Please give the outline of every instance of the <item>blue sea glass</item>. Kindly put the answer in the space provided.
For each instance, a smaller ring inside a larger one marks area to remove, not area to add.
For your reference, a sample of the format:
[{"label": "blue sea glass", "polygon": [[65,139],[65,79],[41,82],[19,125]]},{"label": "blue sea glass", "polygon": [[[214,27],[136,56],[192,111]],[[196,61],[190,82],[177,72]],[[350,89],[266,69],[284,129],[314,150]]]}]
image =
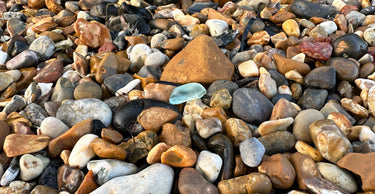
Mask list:
[{"label": "blue sea glass", "polygon": [[169,99],[170,104],[176,105],[179,104],[192,100],[201,98],[202,97],[206,94],[207,91],[206,90],[201,84],[197,83],[189,83],[177,87],[173,90],[171,95]]}]

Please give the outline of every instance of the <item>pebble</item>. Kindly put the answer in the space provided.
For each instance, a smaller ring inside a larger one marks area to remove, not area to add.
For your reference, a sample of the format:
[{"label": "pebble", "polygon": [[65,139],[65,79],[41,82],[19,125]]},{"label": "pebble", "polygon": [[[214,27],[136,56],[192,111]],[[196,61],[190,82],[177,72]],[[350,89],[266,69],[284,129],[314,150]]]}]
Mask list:
[{"label": "pebble", "polygon": [[145,44],[138,44],[131,48],[130,56],[129,57],[131,64],[130,69],[133,71],[138,71],[144,64],[144,62],[148,55],[150,55],[152,52],[151,48]]},{"label": "pebble", "polygon": [[144,131],[140,133],[137,136],[132,138],[125,142],[122,142],[119,146],[124,149],[126,150],[127,154],[126,158],[128,162],[134,163],[139,160],[147,156],[149,151],[158,143],[158,137],[156,133],[152,131]]},{"label": "pebble", "polygon": [[362,57],[363,55],[367,53],[368,47],[365,41],[360,38],[357,34],[353,34],[349,33],[349,34],[344,35],[335,40],[332,45],[333,47],[333,56],[349,58],[353,58],[358,59]]},{"label": "pebble", "polygon": [[309,19],[312,17],[319,17],[326,18],[331,15],[336,11],[336,8],[334,6],[330,5],[329,5],[314,3],[308,1],[302,0],[297,0],[299,1],[294,1],[291,5],[291,10],[296,16],[304,18]]},{"label": "pebble", "polygon": [[235,146],[239,146],[240,143],[252,137],[252,132],[250,128],[248,126],[243,120],[235,118],[228,118],[230,119],[226,120],[225,125],[226,134],[231,140]]},{"label": "pebble", "polygon": [[33,51],[38,55],[40,60],[45,60],[50,58],[54,53],[55,45],[53,41],[50,37],[46,36],[40,36],[32,42],[33,43],[29,46],[29,50]]},{"label": "pebble", "polygon": [[329,181],[340,187],[346,191],[350,193],[352,193],[356,191],[357,190],[357,186],[354,179],[350,173],[349,172],[342,169],[333,164],[322,162],[318,162],[317,165],[322,176]]},{"label": "pebble", "polygon": [[29,153],[33,153],[42,150],[47,147],[50,140],[50,137],[49,137],[45,135],[27,135],[13,134],[9,134],[5,139],[3,149],[7,156],[8,157],[13,157]]},{"label": "pebble", "polygon": [[213,36],[219,36],[221,35],[228,30],[228,25],[225,21],[217,19],[208,19],[205,24],[208,26],[209,31],[212,37]]},{"label": "pebble", "polygon": [[134,164],[112,159],[103,159],[99,160],[93,160],[89,161],[87,165],[87,169],[93,171],[94,176],[95,180],[98,185],[102,185],[111,180],[117,177],[121,177],[132,174],[136,173],[138,169]]},{"label": "pebble", "polygon": [[180,173],[179,175],[178,186],[178,191],[182,194],[197,194],[201,193],[214,194],[218,194],[219,192],[216,186],[215,186],[207,181],[198,171],[193,168],[183,168]]},{"label": "pebble", "polygon": [[304,179],[311,178],[320,178],[322,177],[320,173],[319,169],[314,161],[309,157],[302,154],[298,152],[291,154],[289,161],[290,159],[290,161],[294,167],[296,172],[296,178],[298,185],[299,189],[307,189],[306,185],[303,182]]},{"label": "pebble", "polygon": [[69,165],[72,167],[77,167],[81,169],[85,167],[86,167],[87,163],[94,157],[95,157],[95,154],[93,150],[90,146],[90,144],[93,140],[97,138],[98,136],[91,134],[87,134],[83,136],[75,143],[75,144],[73,148],[69,157]]},{"label": "pebble", "polygon": [[271,133],[278,131],[285,131],[294,121],[294,119],[290,117],[287,118],[275,120],[266,121],[259,125],[258,130],[260,135],[264,136]]},{"label": "pebble", "polygon": [[343,193],[347,193],[347,192],[331,182],[325,179],[321,178],[306,178],[308,179],[304,179],[303,182],[309,190],[310,190],[317,193],[324,192],[332,192]]},{"label": "pebble", "polygon": [[19,163],[19,157],[14,157],[11,161],[8,168],[7,169],[2,176],[0,183],[2,187],[7,186],[17,177],[20,172]]},{"label": "pebble", "polygon": [[102,95],[102,90],[100,86],[94,82],[83,82],[79,84],[78,85],[74,90],[74,99],[79,100],[83,99],[92,98],[101,99]]},{"label": "pebble", "polygon": [[286,131],[277,131],[275,132],[258,138],[258,140],[262,143],[266,150],[265,153],[268,154],[282,153],[292,149],[293,148],[295,143],[295,139],[293,135],[290,132]]},{"label": "pebble", "polygon": [[161,163],[169,165],[173,167],[191,167],[196,163],[197,157],[195,153],[191,148],[180,145],[176,145],[166,150],[168,151],[163,152],[161,156]]},{"label": "pebble", "polygon": [[179,145],[187,146],[188,147],[191,145],[190,132],[188,128],[184,127],[179,127],[175,125],[170,123],[167,123],[162,126],[162,130],[159,136],[159,141],[164,142],[170,146]]},{"label": "pebble", "polygon": [[239,144],[239,147],[241,158],[244,163],[245,164],[250,167],[256,167],[260,164],[266,149],[263,145],[257,138],[253,137],[244,141]]},{"label": "pebble", "polygon": [[336,72],[337,78],[339,78],[341,80],[345,80],[351,82],[352,82],[359,77],[359,69],[355,62],[349,59],[348,59],[341,57],[333,57],[327,61],[327,65],[328,65],[334,68]]},{"label": "pebble", "polygon": [[51,99],[53,101],[57,101],[61,102],[64,100],[70,99],[74,99],[74,87],[72,83],[69,79],[62,77],[60,77],[57,81],[56,85],[52,94]]},{"label": "pebble", "polygon": [[336,84],[336,72],[334,68],[333,67],[329,67],[323,66],[324,67],[319,67],[314,69],[308,74],[304,77],[304,84],[310,87],[314,87],[324,89],[332,89]]},{"label": "pebble", "polygon": [[211,183],[215,182],[219,175],[221,167],[222,167],[222,160],[220,156],[214,153],[207,151],[203,150],[205,151],[200,152],[200,153],[198,157],[195,169],[203,175],[207,181]]},{"label": "pebble", "polygon": [[39,59],[38,55],[34,51],[30,50],[25,50],[7,62],[6,62],[5,66],[6,64],[7,69],[11,70],[20,69],[24,68],[31,67],[37,63]]},{"label": "pebble", "polygon": [[39,176],[42,172],[46,166],[44,166],[42,160],[30,154],[23,154],[19,161],[20,171],[20,176],[23,181],[28,181],[33,179]]},{"label": "pebble", "polygon": [[73,168],[68,165],[62,165],[58,170],[57,178],[58,188],[59,191],[65,191],[71,193],[75,192],[79,187],[84,178],[84,174],[83,173],[80,169],[76,168]]},{"label": "pebble", "polygon": [[125,150],[122,148],[114,144],[112,144],[100,138],[95,138],[97,139],[92,140],[89,144],[90,149],[88,150],[92,150],[94,154],[95,155],[99,156],[101,158],[116,159],[121,160],[125,160],[127,154]]},{"label": "pebble", "polygon": [[[132,193],[170,193],[172,189],[172,185],[174,176],[174,172],[172,168],[167,165],[158,163],[152,165],[137,173],[132,175],[124,176],[112,179],[92,192],[93,194],[98,193],[102,194],[107,193],[115,193],[119,192]],[[142,183],[142,187],[139,187],[138,183]]]},{"label": "pebble", "polygon": [[316,162],[319,162],[323,160],[323,158],[319,151],[313,147],[306,143],[302,141],[298,140],[295,145],[295,149],[300,153],[310,157],[311,158]]},{"label": "pebble", "polygon": [[57,190],[50,187],[45,186],[41,185],[38,185],[34,187],[30,193],[33,194],[40,194],[45,193],[58,194],[58,191]]},{"label": "pebble", "polygon": [[326,42],[316,42],[302,41],[299,45],[299,49],[300,49],[302,53],[306,54],[306,56],[310,57],[317,60],[325,61],[329,59],[330,59],[332,52],[333,48],[330,43]]},{"label": "pebble", "polygon": [[201,84],[197,83],[189,83],[187,84],[186,84],[176,87],[172,92],[169,99],[169,102],[174,105],[183,103],[191,100],[198,99],[202,97],[206,94],[206,90]]},{"label": "pebble", "polygon": [[303,93],[303,94],[298,101],[298,106],[299,104],[302,108],[309,109],[320,109],[323,107],[326,100],[328,96],[328,94],[327,90],[323,89],[317,89],[307,88]]},{"label": "pebble", "polygon": [[223,128],[220,120],[216,117],[210,117],[212,118],[202,119],[198,119],[196,122],[196,129],[200,136],[205,139],[210,137],[211,136],[216,133],[219,133],[223,131]]}]

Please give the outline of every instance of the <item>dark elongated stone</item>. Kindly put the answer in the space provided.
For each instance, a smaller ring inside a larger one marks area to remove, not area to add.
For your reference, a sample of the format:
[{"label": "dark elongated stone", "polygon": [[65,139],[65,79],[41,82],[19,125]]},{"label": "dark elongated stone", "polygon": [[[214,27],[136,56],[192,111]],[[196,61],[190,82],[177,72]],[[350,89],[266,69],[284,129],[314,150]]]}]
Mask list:
[{"label": "dark elongated stone", "polygon": [[334,68],[333,67],[323,66],[324,67],[319,67],[314,69],[308,74],[305,76],[304,81],[305,85],[307,86],[320,88],[325,89],[332,89],[336,84],[336,72]]},{"label": "dark elongated stone", "polygon": [[234,167],[234,153],[233,146],[229,138],[223,134],[218,134],[214,135],[210,138],[209,139],[207,144],[209,149],[211,150],[215,153],[219,155],[220,155],[223,160],[223,161],[222,169],[219,176],[219,180],[226,180],[231,178]]},{"label": "dark elongated stone", "polygon": [[102,2],[95,5],[90,9],[90,13],[91,15],[99,17],[105,19],[107,17],[109,18],[111,16],[117,16],[118,14],[118,10],[116,6],[107,2]]},{"label": "dark elongated stone", "polygon": [[300,0],[295,0],[291,5],[291,10],[293,13],[299,17],[306,18],[308,19],[312,17],[321,17],[326,18],[331,15],[335,13],[336,9],[334,6],[330,5],[321,4],[309,2],[310,1]]},{"label": "dark elongated stone", "polygon": [[211,8],[216,9],[218,5],[216,2],[194,2],[187,10],[189,14],[193,14],[194,13],[199,12],[203,9],[207,8]]},{"label": "dark elongated stone", "polygon": [[145,20],[148,21],[152,20],[152,16],[148,10],[144,8],[140,7],[133,6],[129,4],[125,3],[122,3],[119,9],[119,15],[126,14],[135,14],[141,17]]},{"label": "dark elongated stone", "polygon": [[356,34],[351,33],[340,37],[334,41],[332,45],[334,49],[333,50],[333,55],[335,56],[349,58],[353,58],[358,59],[362,57],[363,55],[367,53],[368,49],[368,47],[365,41]]}]

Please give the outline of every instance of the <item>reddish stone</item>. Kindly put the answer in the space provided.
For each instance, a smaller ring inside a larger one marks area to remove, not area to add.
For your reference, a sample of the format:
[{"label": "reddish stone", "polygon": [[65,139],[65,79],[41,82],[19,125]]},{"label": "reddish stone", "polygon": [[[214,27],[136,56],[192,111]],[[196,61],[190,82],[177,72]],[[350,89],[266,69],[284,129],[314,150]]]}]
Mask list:
[{"label": "reddish stone", "polygon": [[309,57],[313,58],[313,59],[325,61],[329,59],[331,56],[333,48],[330,43],[326,42],[312,42],[304,41],[300,43],[299,47],[301,51]]},{"label": "reddish stone", "polygon": [[358,7],[353,5],[348,4],[346,5],[341,9],[341,13],[345,15],[349,14],[351,11],[359,11]]},{"label": "reddish stone", "polygon": [[54,82],[60,78],[62,76],[64,67],[63,64],[63,62],[61,60],[57,59],[58,60],[54,60],[46,66],[41,69],[38,73],[33,79],[36,82],[46,83],[50,83]]},{"label": "reddish stone", "polygon": [[95,21],[91,22],[89,22],[81,18],[79,18],[74,24],[74,31],[79,35],[79,39],[81,43],[87,45],[88,47],[95,48],[100,47],[105,43],[110,43],[111,41],[111,37],[108,28],[104,25],[100,23]]},{"label": "reddish stone", "polygon": [[117,50],[116,46],[111,43],[105,43],[99,48],[98,53],[103,52],[116,52]]},{"label": "reddish stone", "polygon": [[332,39],[329,37],[317,37],[312,41],[315,42],[325,42],[332,43]]}]

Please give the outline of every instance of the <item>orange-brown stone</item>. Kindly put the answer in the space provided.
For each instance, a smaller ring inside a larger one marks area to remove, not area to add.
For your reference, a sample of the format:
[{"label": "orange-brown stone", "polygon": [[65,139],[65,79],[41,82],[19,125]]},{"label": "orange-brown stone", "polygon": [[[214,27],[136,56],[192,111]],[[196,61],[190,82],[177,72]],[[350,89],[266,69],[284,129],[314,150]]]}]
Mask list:
[{"label": "orange-brown stone", "polygon": [[76,190],[75,194],[86,194],[91,192],[95,190],[98,186],[95,181],[94,178],[94,174],[92,170],[89,170],[81,184],[77,191]]},{"label": "orange-brown stone", "polygon": [[280,73],[284,75],[287,72],[291,70],[295,70],[303,75],[304,75],[308,74],[311,70],[311,69],[308,64],[305,63],[292,60],[275,53],[273,56],[277,64],[278,70]]},{"label": "orange-brown stone", "polygon": [[177,112],[167,108],[157,107],[151,107],[151,108],[144,110],[138,115],[137,120],[142,126],[145,130],[151,130],[155,132],[158,132],[161,128],[163,124],[171,122],[177,118],[178,114]]},{"label": "orange-brown stone", "polygon": [[190,148],[180,145],[175,145],[162,154],[161,159],[161,163],[169,165],[175,167],[191,167],[196,163],[197,157],[195,152]]},{"label": "orange-brown stone", "polygon": [[43,32],[52,30],[58,26],[54,21],[53,17],[46,17],[48,18],[44,18],[36,23],[32,26],[32,30],[37,33],[41,33]]},{"label": "orange-brown stone", "polygon": [[27,135],[13,134],[9,134],[5,139],[3,147],[5,153],[6,153],[7,157],[13,157],[18,156],[24,154],[37,152],[47,147],[49,142],[51,138],[45,135]]},{"label": "orange-brown stone", "polygon": [[105,43],[110,43],[111,41],[111,37],[108,28],[104,25],[100,23],[95,21],[91,22],[89,22],[81,18],[79,18],[74,24],[74,29],[77,34],[78,34],[80,42],[92,48],[97,48],[101,46]]},{"label": "orange-brown stone", "polygon": [[95,154],[101,158],[110,159],[125,160],[127,154],[125,150],[125,149],[122,148],[114,144],[112,144],[100,138],[96,138],[90,143],[90,147],[95,153]]},{"label": "orange-brown stone", "polygon": [[162,126],[162,130],[159,136],[159,141],[164,142],[169,145],[171,146],[178,145],[183,145],[187,147],[191,146],[190,132],[189,128],[183,127],[185,128],[181,130],[180,128],[175,125],[171,123],[167,123]]},{"label": "orange-brown stone", "polygon": [[168,64],[163,72],[160,80],[165,81],[173,82],[183,84],[193,82],[198,82],[207,85],[211,83],[216,80],[231,80],[234,72],[234,66],[224,54],[216,44],[213,39],[206,35],[200,35],[190,42],[184,49],[174,56]]},{"label": "orange-brown stone", "polygon": [[292,154],[289,160],[293,165],[295,169],[296,173],[297,182],[299,186],[299,189],[307,189],[306,185],[303,183],[303,179],[308,178],[322,178],[322,177],[318,168],[315,162],[309,157],[302,154],[298,152],[297,152],[293,154]]}]

